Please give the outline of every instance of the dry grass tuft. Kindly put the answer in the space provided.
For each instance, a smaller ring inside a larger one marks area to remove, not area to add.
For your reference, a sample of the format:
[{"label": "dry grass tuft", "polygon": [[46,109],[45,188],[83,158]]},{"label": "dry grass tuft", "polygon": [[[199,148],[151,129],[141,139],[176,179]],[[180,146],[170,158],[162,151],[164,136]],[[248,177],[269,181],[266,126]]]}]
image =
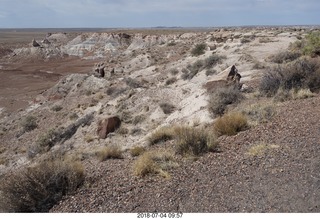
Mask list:
[{"label": "dry grass tuft", "polygon": [[163,127],[150,134],[152,135],[148,138],[149,144],[149,145],[153,145],[162,142],[164,142],[169,140],[174,139],[175,133],[175,132],[174,128],[168,127]]},{"label": "dry grass tuft", "polygon": [[146,152],[141,155],[136,161],[134,164],[133,169],[134,174],[137,176],[143,177],[150,174],[154,174],[159,175],[166,178],[170,178],[170,174],[168,172],[169,170],[178,166],[178,164],[175,160],[173,153],[173,152],[166,150],[151,150],[153,151]]},{"label": "dry grass tuft", "polygon": [[265,123],[271,120],[276,113],[275,105],[271,103],[266,103],[262,104],[258,103],[258,104],[249,105],[248,107],[242,110],[242,111],[249,119],[253,124]]},{"label": "dry grass tuft", "polygon": [[241,131],[245,130],[248,128],[248,124],[246,116],[244,114],[237,112],[232,112],[234,113],[229,113],[217,119],[217,120],[214,124],[214,131],[219,135],[227,135],[229,136],[234,135]]},{"label": "dry grass tuft", "polygon": [[249,155],[254,156],[260,156],[266,153],[268,150],[276,148],[280,148],[279,147],[278,145],[273,145],[275,144],[269,145],[264,143],[260,143],[262,144],[255,145],[249,148],[248,153]]},{"label": "dry grass tuft", "polygon": [[199,129],[191,127],[177,127],[175,130],[177,142],[176,143],[176,153],[184,155],[193,155],[197,156],[205,153],[209,151],[215,151],[217,148],[217,142],[214,136],[203,129]]},{"label": "dry grass tuft", "polygon": [[134,157],[142,155],[146,150],[145,147],[137,146],[134,147],[130,149],[130,154]]},{"label": "dry grass tuft", "polygon": [[84,182],[84,169],[81,163],[77,162],[71,162],[63,160],[56,161],[48,161],[40,163],[33,167],[26,168],[16,171],[5,177],[5,180],[2,180],[0,184],[0,189],[2,192],[0,202],[1,208],[6,212],[46,212],[64,196],[72,193]]},{"label": "dry grass tuft", "polygon": [[122,153],[124,152],[118,147],[116,146],[107,146],[103,148],[99,150],[98,150],[96,154],[97,154],[98,158],[101,162],[106,160],[109,159],[122,159],[123,157]]}]

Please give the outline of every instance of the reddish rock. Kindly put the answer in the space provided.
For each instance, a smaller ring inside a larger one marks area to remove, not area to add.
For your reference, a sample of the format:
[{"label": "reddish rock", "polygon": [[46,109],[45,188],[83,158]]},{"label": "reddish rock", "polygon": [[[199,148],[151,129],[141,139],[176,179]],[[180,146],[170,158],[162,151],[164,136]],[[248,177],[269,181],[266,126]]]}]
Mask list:
[{"label": "reddish rock", "polygon": [[109,133],[113,132],[119,128],[121,124],[121,120],[118,117],[114,116],[116,117],[111,117],[104,119],[100,120],[98,123],[97,134],[101,139],[105,139]]}]

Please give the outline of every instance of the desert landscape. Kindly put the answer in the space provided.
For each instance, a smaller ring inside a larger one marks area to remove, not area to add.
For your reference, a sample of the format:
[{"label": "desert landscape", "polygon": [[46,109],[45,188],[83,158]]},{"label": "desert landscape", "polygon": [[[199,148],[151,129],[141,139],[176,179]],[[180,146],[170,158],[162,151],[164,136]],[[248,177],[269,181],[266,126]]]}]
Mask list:
[{"label": "desert landscape", "polygon": [[135,212],[208,212],[320,212],[320,95],[320,26],[251,26],[246,27],[198,28],[88,29],[0,29],[0,212],[100,212],[104,213]]}]

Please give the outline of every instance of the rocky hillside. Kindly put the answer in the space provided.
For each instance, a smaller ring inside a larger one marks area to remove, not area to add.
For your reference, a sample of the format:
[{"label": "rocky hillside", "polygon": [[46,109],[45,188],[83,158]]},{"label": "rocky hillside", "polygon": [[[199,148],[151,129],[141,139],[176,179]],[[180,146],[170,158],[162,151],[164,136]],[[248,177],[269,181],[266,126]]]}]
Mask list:
[{"label": "rocky hillside", "polygon": [[[275,178],[281,179],[282,173],[287,181],[290,168],[301,165],[293,159],[288,141],[276,139],[289,138],[293,141],[298,141],[299,126],[296,135],[290,133],[275,137],[274,143],[266,133],[286,130],[281,125],[293,122],[290,113],[300,115],[302,112],[295,108],[296,103],[306,106],[317,104],[318,94],[313,93],[311,98],[302,101],[298,98],[294,98],[284,104],[271,99],[259,92],[259,85],[262,77],[270,67],[279,65],[275,57],[306,36],[309,30],[293,28],[271,28],[251,29],[239,28],[196,32],[152,34],[126,32],[69,34],[63,33],[51,33],[41,40],[36,39],[29,45],[23,48],[15,48],[1,59],[2,70],[19,63],[41,60],[51,66],[69,59],[76,60],[72,65],[86,63],[87,72],[64,72],[54,86],[40,92],[34,96],[27,107],[13,112],[0,105],[0,179],[5,182],[7,177],[28,166],[35,166],[44,161],[71,159],[75,162],[80,162],[84,169],[84,179],[74,196],[64,196],[66,200],[55,206],[52,211],[77,212],[95,212],[180,211],[184,212],[247,211],[261,212],[268,211],[294,211],[319,210],[316,198],[320,195],[314,190],[304,196],[315,200],[296,209],[297,204],[277,204],[269,199],[276,200],[281,194],[288,195],[288,189],[280,187],[279,194],[267,195],[267,191],[272,191],[272,184],[277,182],[270,179],[259,193],[259,176],[262,181],[266,179],[265,170],[271,166]],[[212,96],[205,85],[210,81],[215,88],[220,82],[228,84],[227,78],[233,64],[241,76],[241,88],[238,92],[243,96],[241,103],[228,104],[221,114],[236,111],[242,112],[248,119],[246,131],[230,137],[212,132],[218,145],[214,152],[204,155],[186,157],[178,153],[171,154],[175,168],[145,176],[131,169],[143,154],[136,157],[132,155],[132,149],[139,148],[147,151],[162,148],[169,150],[176,147],[177,140],[164,141],[159,144],[151,144],[150,139],[154,137],[154,133],[169,127],[191,127],[195,129],[213,130],[219,116],[212,113],[211,100]],[[121,159],[100,159],[102,151],[109,147],[118,149]],[[244,156],[252,145],[260,141],[265,145],[258,149],[262,151],[262,160],[258,159],[260,151]],[[249,107],[259,106],[267,106],[262,122],[253,117],[261,114]],[[256,189],[249,199],[249,205],[244,200],[251,187]],[[287,107],[293,107],[289,114],[288,121],[284,121]],[[312,162],[318,162],[314,156],[308,156]],[[312,140],[313,150],[319,149]],[[165,194],[177,193],[170,198]],[[8,211],[13,209],[3,207],[3,211]],[[297,191],[301,191],[300,185],[296,185]],[[282,57],[286,63],[292,61]],[[297,198],[294,194],[286,198]],[[56,72],[47,72],[42,74],[52,74]],[[283,156],[287,157],[285,161],[281,161]],[[104,73],[103,78],[99,67]],[[292,184],[289,189],[295,189]]]}]

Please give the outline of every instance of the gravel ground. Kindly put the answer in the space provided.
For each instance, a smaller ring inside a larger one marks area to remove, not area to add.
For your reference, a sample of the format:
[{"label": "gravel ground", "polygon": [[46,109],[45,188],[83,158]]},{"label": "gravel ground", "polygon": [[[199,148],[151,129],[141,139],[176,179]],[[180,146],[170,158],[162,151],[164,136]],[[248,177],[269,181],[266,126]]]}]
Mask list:
[{"label": "gravel ground", "polygon": [[[171,179],[167,179],[156,176],[150,176],[143,178],[136,177],[131,173],[134,159],[128,155],[125,159],[100,162],[95,159],[85,161],[87,176],[85,185],[78,190],[77,194],[67,197],[51,209],[51,212],[106,212],[110,213],[119,212],[217,212],[320,212],[320,96],[312,98],[285,102],[277,108],[277,114],[267,123],[256,126],[235,136],[220,138],[220,152],[207,154],[194,161],[183,160],[179,167],[171,171]],[[251,147],[260,143],[266,143],[275,146],[258,155],[250,155],[248,152]]]}]

